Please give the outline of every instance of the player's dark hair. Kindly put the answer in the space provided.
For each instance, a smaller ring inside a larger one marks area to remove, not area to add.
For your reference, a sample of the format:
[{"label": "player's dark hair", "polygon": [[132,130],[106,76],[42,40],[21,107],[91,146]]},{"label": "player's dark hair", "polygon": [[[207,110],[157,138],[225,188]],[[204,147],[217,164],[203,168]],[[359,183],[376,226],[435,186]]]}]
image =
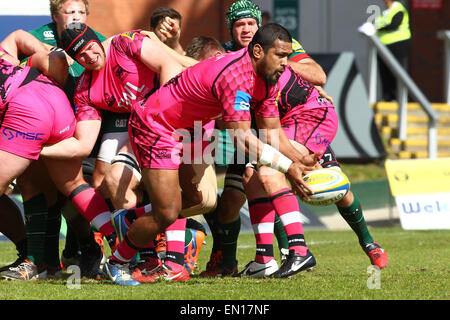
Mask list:
[{"label": "player's dark hair", "polygon": [[248,47],[249,52],[253,52],[253,49],[256,44],[259,44],[263,49],[266,54],[268,49],[274,47],[275,43],[277,39],[284,42],[292,42],[292,38],[288,30],[282,26],[278,24],[274,23],[268,23],[258,29]]},{"label": "player's dark hair", "polygon": [[180,13],[174,9],[169,7],[160,7],[154,11],[150,18],[150,28],[155,29],[160,21],[166,17],[170,17],[170,18],[179,20],[180,28],[181,28],[182,17]]},{"label": "player's dark hair", "polygon": [[271,16],[270,12],[266,11],[263,11],[261,14],[261,16],[263,20],[265,19],[269,21],[271,20]]},{"label": "player's dark hair", "polygon": [[186,56],[192,57],[193,59],[200,60],[203,55],[211,50],[214,50],[226,53],[220,42],[216,39],[212,37],[204,36],[199,36],[194,38],[193,38],[186,49]]}]

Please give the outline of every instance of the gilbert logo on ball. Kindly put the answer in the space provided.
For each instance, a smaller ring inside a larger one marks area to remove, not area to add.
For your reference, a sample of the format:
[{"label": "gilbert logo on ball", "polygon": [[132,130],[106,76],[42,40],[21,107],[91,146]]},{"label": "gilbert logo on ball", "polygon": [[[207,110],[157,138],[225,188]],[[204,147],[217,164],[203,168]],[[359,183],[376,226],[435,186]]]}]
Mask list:
[{"label": "gilbert logo on ball", "polygon": [[350,188],[350,182],[345,174],[339,169],[333,169],[327,168],[313,171],[304,176],[303,178],[306,183],[315,194],[309,195],[310,200],[305,202],[311,205],[318,206],[327,206],[335,203],[342,199],[347,193]]}]

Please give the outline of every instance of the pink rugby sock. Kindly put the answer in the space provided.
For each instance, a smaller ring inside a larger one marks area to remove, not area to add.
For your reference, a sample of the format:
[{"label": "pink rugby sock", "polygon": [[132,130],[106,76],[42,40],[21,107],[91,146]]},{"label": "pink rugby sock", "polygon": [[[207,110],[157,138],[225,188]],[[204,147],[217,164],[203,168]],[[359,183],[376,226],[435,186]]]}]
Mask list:
[{"label": "pink rugby sock", "polygon": [[128,237],[128,232],[124,239],[120,242],[110,259],[122,263],[128,263],[136,254],[141,248],[137,247]]},{"label": "pink rugby sock", "polygon": [[79,186],[73,190],[69,196],[70,199],[78,211],[101,232],[104,236],[108,236],[114,232],[114,229],[110,221],[111,213],[109,208],[104,198],[97,190],[86,184]]},{"label": "pink rugby sock", "polygon": [[185,238],[186,222],[187,218],[182,218],[176,220],[173,224],[168,227],[165,232],[166,233],[167,249],[166,253],[165,264],[169,266],[172,270],[176,272],[181,271],[184,265]]},{"label": "pink rugby sock", "polygon": [[288,238],[289,246],[289,251],[294,250],[294,252],[300,254],[301,256],[305,256],[307,252],[307,246],[304,237],[298,200],[296,196],[293,194],[291,189],[285,188],[273,193],[270,198],[274,207],[282,222]]},{"label": "pink rugby sock", "polygon": [[273,259],[274,259],[273,248],[273,236],[274,228],[275,210],[269,198],[259,198],[249,202],[249,211],[256,242],[256,249],[255,262],[260,263],[266,263]]},{"label": "pink rugby sock", "polygon": [[133,222],[138,218],[146,214],[147,213],[151,212],[151,204],[147,204],[147,205],[140,207],[137,208],[134,206],[127,208],[127,212],[124,220],[128,227],[130,227]]}]

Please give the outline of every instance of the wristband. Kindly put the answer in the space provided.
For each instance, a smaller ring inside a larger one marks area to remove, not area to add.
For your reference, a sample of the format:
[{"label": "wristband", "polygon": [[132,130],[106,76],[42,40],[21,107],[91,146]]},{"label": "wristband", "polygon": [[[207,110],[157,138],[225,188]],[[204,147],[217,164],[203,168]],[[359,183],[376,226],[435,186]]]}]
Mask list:
[{"label": "wristband", "polygon": [[[264,143],[263,148],[258,163],[262,165],[268,166],[272,168],[281,172],[286,173],[292,163],[292,161],[277,150],[269,145]],[[276,153],[278,156],[278,160],[275,164],[274,162],[274,157]]]},{"label": "wristband", "polygon": [[289,168],[293,162],[292,160],[282,154],[283,153],[278,152],[279,154],[278,166],[277,170],[281,172],[286,173],[288,172]]}]

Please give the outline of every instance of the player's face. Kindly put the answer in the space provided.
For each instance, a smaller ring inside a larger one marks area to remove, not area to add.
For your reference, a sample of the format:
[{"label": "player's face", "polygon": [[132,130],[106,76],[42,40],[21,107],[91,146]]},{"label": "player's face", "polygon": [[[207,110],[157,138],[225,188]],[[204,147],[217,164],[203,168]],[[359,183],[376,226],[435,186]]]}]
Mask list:
[{"label": "player's face", "polygon": [[78,0],[69,0],[64,2],[58,12],[53,18],[57,26],[57,31],[59,35],[60,35],[65,26],[73,22],[86,23],[87,17],[86,7],[82,1]]},{"label": "player's face", "polygon": [[102,69],[105,65],[105,55],[102,47],[95,41],[89,43],[87,47],[82,51],[78,55],[76,59],[78,63],[84,67],[89,70],[98,70]]},{"label": "player's face", "polygon": [[276,39],[273,47],[269,48],[267,52],[264,55],[264,57],[260,63],[259,70],[259,75],[268,81],[270,85],[274,85],[278,80],[285,69],[288,63],[288,58],[292,51],[292,43],[283,41]]},{"label": "player's face", "polygon": [[258,25],[255,19],[251,18],[244,18],[236,21],[233,25],[232,32],[234,41],[237,43],[238,49],[242,48],[247,47],[253,38],[254,34],[258,31]]}]

